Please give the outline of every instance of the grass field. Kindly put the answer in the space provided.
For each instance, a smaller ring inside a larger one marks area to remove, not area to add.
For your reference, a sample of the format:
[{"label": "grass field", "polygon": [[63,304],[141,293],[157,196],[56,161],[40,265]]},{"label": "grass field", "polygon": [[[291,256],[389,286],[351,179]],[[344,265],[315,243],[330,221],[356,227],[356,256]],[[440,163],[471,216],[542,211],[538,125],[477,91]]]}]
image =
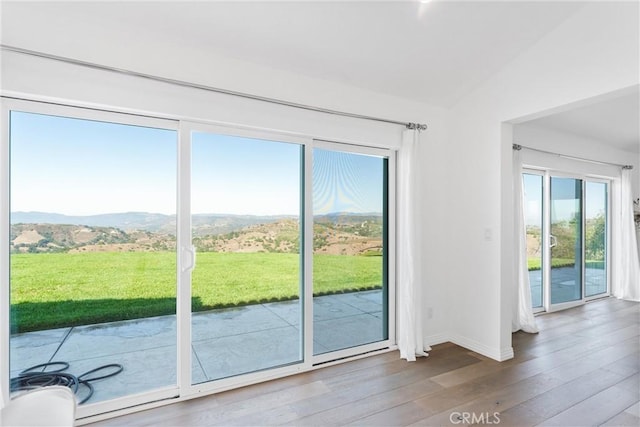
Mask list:
[{"label": "grass field", "polygon": [[[552,268],[571,267],[575,265],[575,260],[571,259],[554,258],[552,261]],[[541,270],[541,264],[540,259],[528,259],[528,271]],[[604,269],[604,261],[587,260],[585,263],[586,267],[589,268]]]},{"label": "grass field", "polygon": [[[176,302],[176,256],[173,252],[75,253],[15,254],[11,255],[11,300],[12,332],[23,332],[154,316],[175,313]],[[295,254],[261,253],[246,254],[238,253],[200,253],[197,259],[197,266],[192,275],[192,309],[196,311],[297,298],[300,294],[300,257]],[[315,255],[314,260],[314,294],[318,295],[381,288],[382,258],[378,256],[357,256]]]},{"label": "grass field", "polygon": [[[569,259],[553,258],[552,261],[552,267],[556,268],[573,266],[575,264],[575,260]],[[538,270],[542,269],[541,268],[541,259],[528,259],[528,271]]]},{"label": "grass field", "polygon": [[[176,313],[176,254],[171,252],[97,252],[72,254],[68,253],[17,254],[11,255],[11,299],[12,332],[24,332],[155,316]],[[300,293],[300,257],[295,254],[263,253],[209,253],[198,253],[197,266],[192,275],[192,310],[197,311],[299,298]],[[380,288],[382,277],[382,258],[377,256],[314,255],[314,295],[319,295]],[[574,265],[572,260],[554,259],[554,267]],[[529,260],[529,270],[541,269],[539,261]],[[596,268],[598,263],[588,262],[589,266]]]}]

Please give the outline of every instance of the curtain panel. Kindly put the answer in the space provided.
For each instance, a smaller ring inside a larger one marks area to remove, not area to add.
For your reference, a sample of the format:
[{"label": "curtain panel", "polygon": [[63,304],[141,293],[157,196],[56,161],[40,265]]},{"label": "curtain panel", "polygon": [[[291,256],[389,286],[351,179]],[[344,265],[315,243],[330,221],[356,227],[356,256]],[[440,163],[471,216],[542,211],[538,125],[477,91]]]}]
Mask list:
[{"label": "curtain panel", "polygon": [[420,218],[421,214],[420,173],[419,157],[420,143],[420,131],[407,129],[403,133],[401,145],[398,155],[397,226],[397,320],[398,342],[401,358],[411,361],[415,361],[417,357],[428,355],[425,350],[422,323],[423,319],[422,284],[421,266],[422,262]]},{"label": "curtain panel", "polygon": [[525,221],[524,197],[523,174],[520,150],[513,150],[514,184],[514,210],[515,214],[514,223],[515,229],[514,233],[516,249],[516,275],[512,315],[512,333],[520,330],[530,333],[537,333],[538,330],[533,313],[531,297],[530,283],[527,260],[526,226]]},{"label": "curtain panel", "polygon": [[614,233],[613,273],[612,295],[618,298],[633,301],[640,301],[640,263],[639,259],[633,208],[631,175],[632,171],[624,168],[621,172],[619,191],[616,195],[619,199],[617,204],[621,210],[619,214],[619,224]]}]

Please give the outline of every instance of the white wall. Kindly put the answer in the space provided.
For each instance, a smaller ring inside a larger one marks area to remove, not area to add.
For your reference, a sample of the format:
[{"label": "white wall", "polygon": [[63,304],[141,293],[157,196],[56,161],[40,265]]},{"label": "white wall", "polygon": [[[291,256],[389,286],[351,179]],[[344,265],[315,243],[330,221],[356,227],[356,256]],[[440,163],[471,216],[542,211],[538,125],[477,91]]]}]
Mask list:
[{"label": "white wall", "polygon": [[[630,152],[613,148],[602,141],[552,129],[522,123],[514,126],[513,140],[516,144],[560,154],[622,165],[633,165],[634,194],[638,194],[638,188],[640,172],[640,155],[634,152]],[[570,160],[565,158],[536,153],[525,149],[522,156],[524,163],[543,165],[545,163],[554,168],[561,168],[567,171],[584,174],[597,175],[605,177],[619,178],[621,168],[617,167]]]},{"label": "white wall", "polygon": [[[3,44],[179,80],[332,109],[404,121],[427,123],[435,135],[441,127],[444,110],[404,99],[380,94],[346,85],[308,77],[228,57],[194,46],[186,40],[173,40],[171,34],[157,33],[127,21],[106,20],[96,26],[96,20],[82,19],[94,6],[97,15],[103,6],[98,3],[84,3],[81,8],[71,3],[16,3],[3,4],[0,33]],[[203,92],[114,75],[91,69],[76,67],[3,51],[2,90],[36,94],[69,100],[154,112],[173,116],[212,120],[313,134],[317,137],[362,142],[379,146],[396,146],[402,127],[317,114],[222,95],[217,96]]]},{"label": "white wall", "polygon": [[638,3],[587,3],[576,13],[478,89],[452,108],[449,117],[449,198],[446,208],[450,216],[449,272],[446,284],[451,294],[451,339],[499,360],[511,357],[511,302],[514,283],[514,258],[511,127],[507,122],[639,84],[638,53]]},{"label": "white wall", "polygon": [[[442,203],[448,196],[441,180],[446,172],[445,155],[446,141],[445,110],[420,103],[291,73],[225,57],[186,45],[180,45],[161,34],[146,34],[144,28],[130,28],[119,22],[104,22],[100,28],[86,26],[71,4],[66,8],[39,4],[31,8],[26,2],[18,7],[3,7],[2,26],[2,43],[14,46],[180,80],[339,110],[400,120],[427,123],[430,129],[423,133],[422,167],[425,185],[424,192],[424,296],[425,306],[433,307],[433,317],[425,320],[424,333],[443,342],[443,332],[448,329],[447,290],[443,283],[446,278],[445,262],[447,255],[442,249],[447,237],[440,232],[447,220],[447,213]],[[332,116],[188,89],[22,55],[1,50],[1,74],[0,87],[3,95],[14,95],[80,105],[93,106],[127,112],[141,112],[158,116],[213,121],[303,134],[325,139],[394,148],[398,145],[401,127]]]},{"label": "white wall", "polygon": [[[433,317],[424,319],[425,340],[429,343],[451,340],[496,359],[506,359],[512,355],[510,330],[512,267],[511,129],[502,123],[638,84],[638,7],[636,3],[613,4],[589,3],[448,112],[431,106],[331,82],[306,77],[226,57],[169,40],[161,34],[146,34],[143,28],[126,27],[124,23],[105,22],[102,28],[88,28],[74,13],[73,4],[68,9],[45,12],[42,4],[30,10],[3,7],[1,43],[153,74],[334,109],[430,124],[423,138],[422,160],[424,181],[424,306],[433,308]],[[394,147],[402,129],[267,105],[88,70],[2,51],[2,92],[117,109],[262,127],[344,141]]]}]

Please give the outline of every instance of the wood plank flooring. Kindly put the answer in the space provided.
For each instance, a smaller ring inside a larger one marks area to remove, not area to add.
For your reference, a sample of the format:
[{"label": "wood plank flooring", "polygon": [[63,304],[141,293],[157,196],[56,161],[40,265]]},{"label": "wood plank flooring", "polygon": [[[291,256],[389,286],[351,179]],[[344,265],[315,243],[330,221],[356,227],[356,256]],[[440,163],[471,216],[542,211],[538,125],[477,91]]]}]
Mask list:
[{"label": "wood plank flooring", "polygon": [[609,298],[591,302],[581,307],[536,317],[541,333],[533,335],[519,332],[513,335],[514,359],[500,363],[450,343],[435,346],[429,357],[411,363],[401,360],[396,351],[285,378],[91,424],[96,427],[121,426],[260,426],[275,425],[320,426],[354,425],[361,426],[427,426],[485,424],[508,426],[640,426],[640,420],[640,304]]}]

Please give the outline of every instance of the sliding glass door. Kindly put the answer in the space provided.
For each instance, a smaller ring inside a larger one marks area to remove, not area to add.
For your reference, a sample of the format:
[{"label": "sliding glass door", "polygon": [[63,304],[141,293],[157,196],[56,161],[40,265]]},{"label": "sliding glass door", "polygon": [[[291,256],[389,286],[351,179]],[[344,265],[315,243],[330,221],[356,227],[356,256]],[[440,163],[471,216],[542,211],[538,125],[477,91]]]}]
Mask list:
[{"label": "sliding glass door", "polygon": [[583,221],[582,210],[583,200],[582,193],[583,181],[579,179],[559,177],[551,177],[550,182],[550,288],[551,305],[565,303],[582,299],[583,257],[582,259]]},{"label": "sliding glass door", "polygon": [[544,231],[543,222],[544,215],[543,190],[544,176],[539,174],[529,173],[523,173],[524,204],[526,236],[527,260],[528,264],[532,306],[535,310],[542,310],[544,303],[543,269],[542,268],[545,251],[543,241]]},{"label": "sliding glass door", "polygon": [[67,384],[76,391],[79,401],[86,405],[148,392],[157,398],[175,395],[175,391],[161,392],[176,387],[176,191],[177,133],[170,122],[143,119],[104,113],[79,114],[70,110],[75,117],[19,111],[10,111],[10,274],[9,278],[10,300],[10,313],[9,370],[11,378],[10,391],[16,392],[45,384]]},{"label": "sliding glass door", "polygon": [[607,293],[608,261],[608,186],[606,182],[587,182],[585,189],[585,297],[591,297]]},{"label": "sliding glass door", "polygon": [[586,177],[574,177],[542,171],[528,170],[523,175],[525,211],[525,220],[527,232],[527,253],[532,302],[535,311],[551,311],[582,303],[589,299],[607,295],[609,291],[608,268],[608,227],[609,185],[607,181]]},{"label": "sliding glass door", "polygon": [[314,309],[313,330],[314,339],[313,352],[316,355],[378,342],[388,339],[388,289],[387,285],[388,253],[388,157],[341,151],[327,148],[314,148],[313,153],[313,277]]},{"label": "sliding glass door", "polygon": [[11,395],[36,386],[65,384],[77,393],[80,418],[162,400],[194,396],[312,369],[314,365],[387,348],[393,344],[394,154],[389,150],[345,145],[289,135],[18,101],[3,106],[3,123],[11,130],[3,135],[2,161],[9,173],[1,178],[6,201],[1,216],[7,245],[1,250],[0,314],[9,327],[0,333],[0,367],[6,380],[2,387]]},{"label": "sliding glass door", "polygon": [[196,384],[303,361],[302,318],[302,184],[303,147],[299,144],[194,131],[191,136],[192,153],[191,210],[192,239],[198,259],[191,278],[192,312],[192,383]]}]

